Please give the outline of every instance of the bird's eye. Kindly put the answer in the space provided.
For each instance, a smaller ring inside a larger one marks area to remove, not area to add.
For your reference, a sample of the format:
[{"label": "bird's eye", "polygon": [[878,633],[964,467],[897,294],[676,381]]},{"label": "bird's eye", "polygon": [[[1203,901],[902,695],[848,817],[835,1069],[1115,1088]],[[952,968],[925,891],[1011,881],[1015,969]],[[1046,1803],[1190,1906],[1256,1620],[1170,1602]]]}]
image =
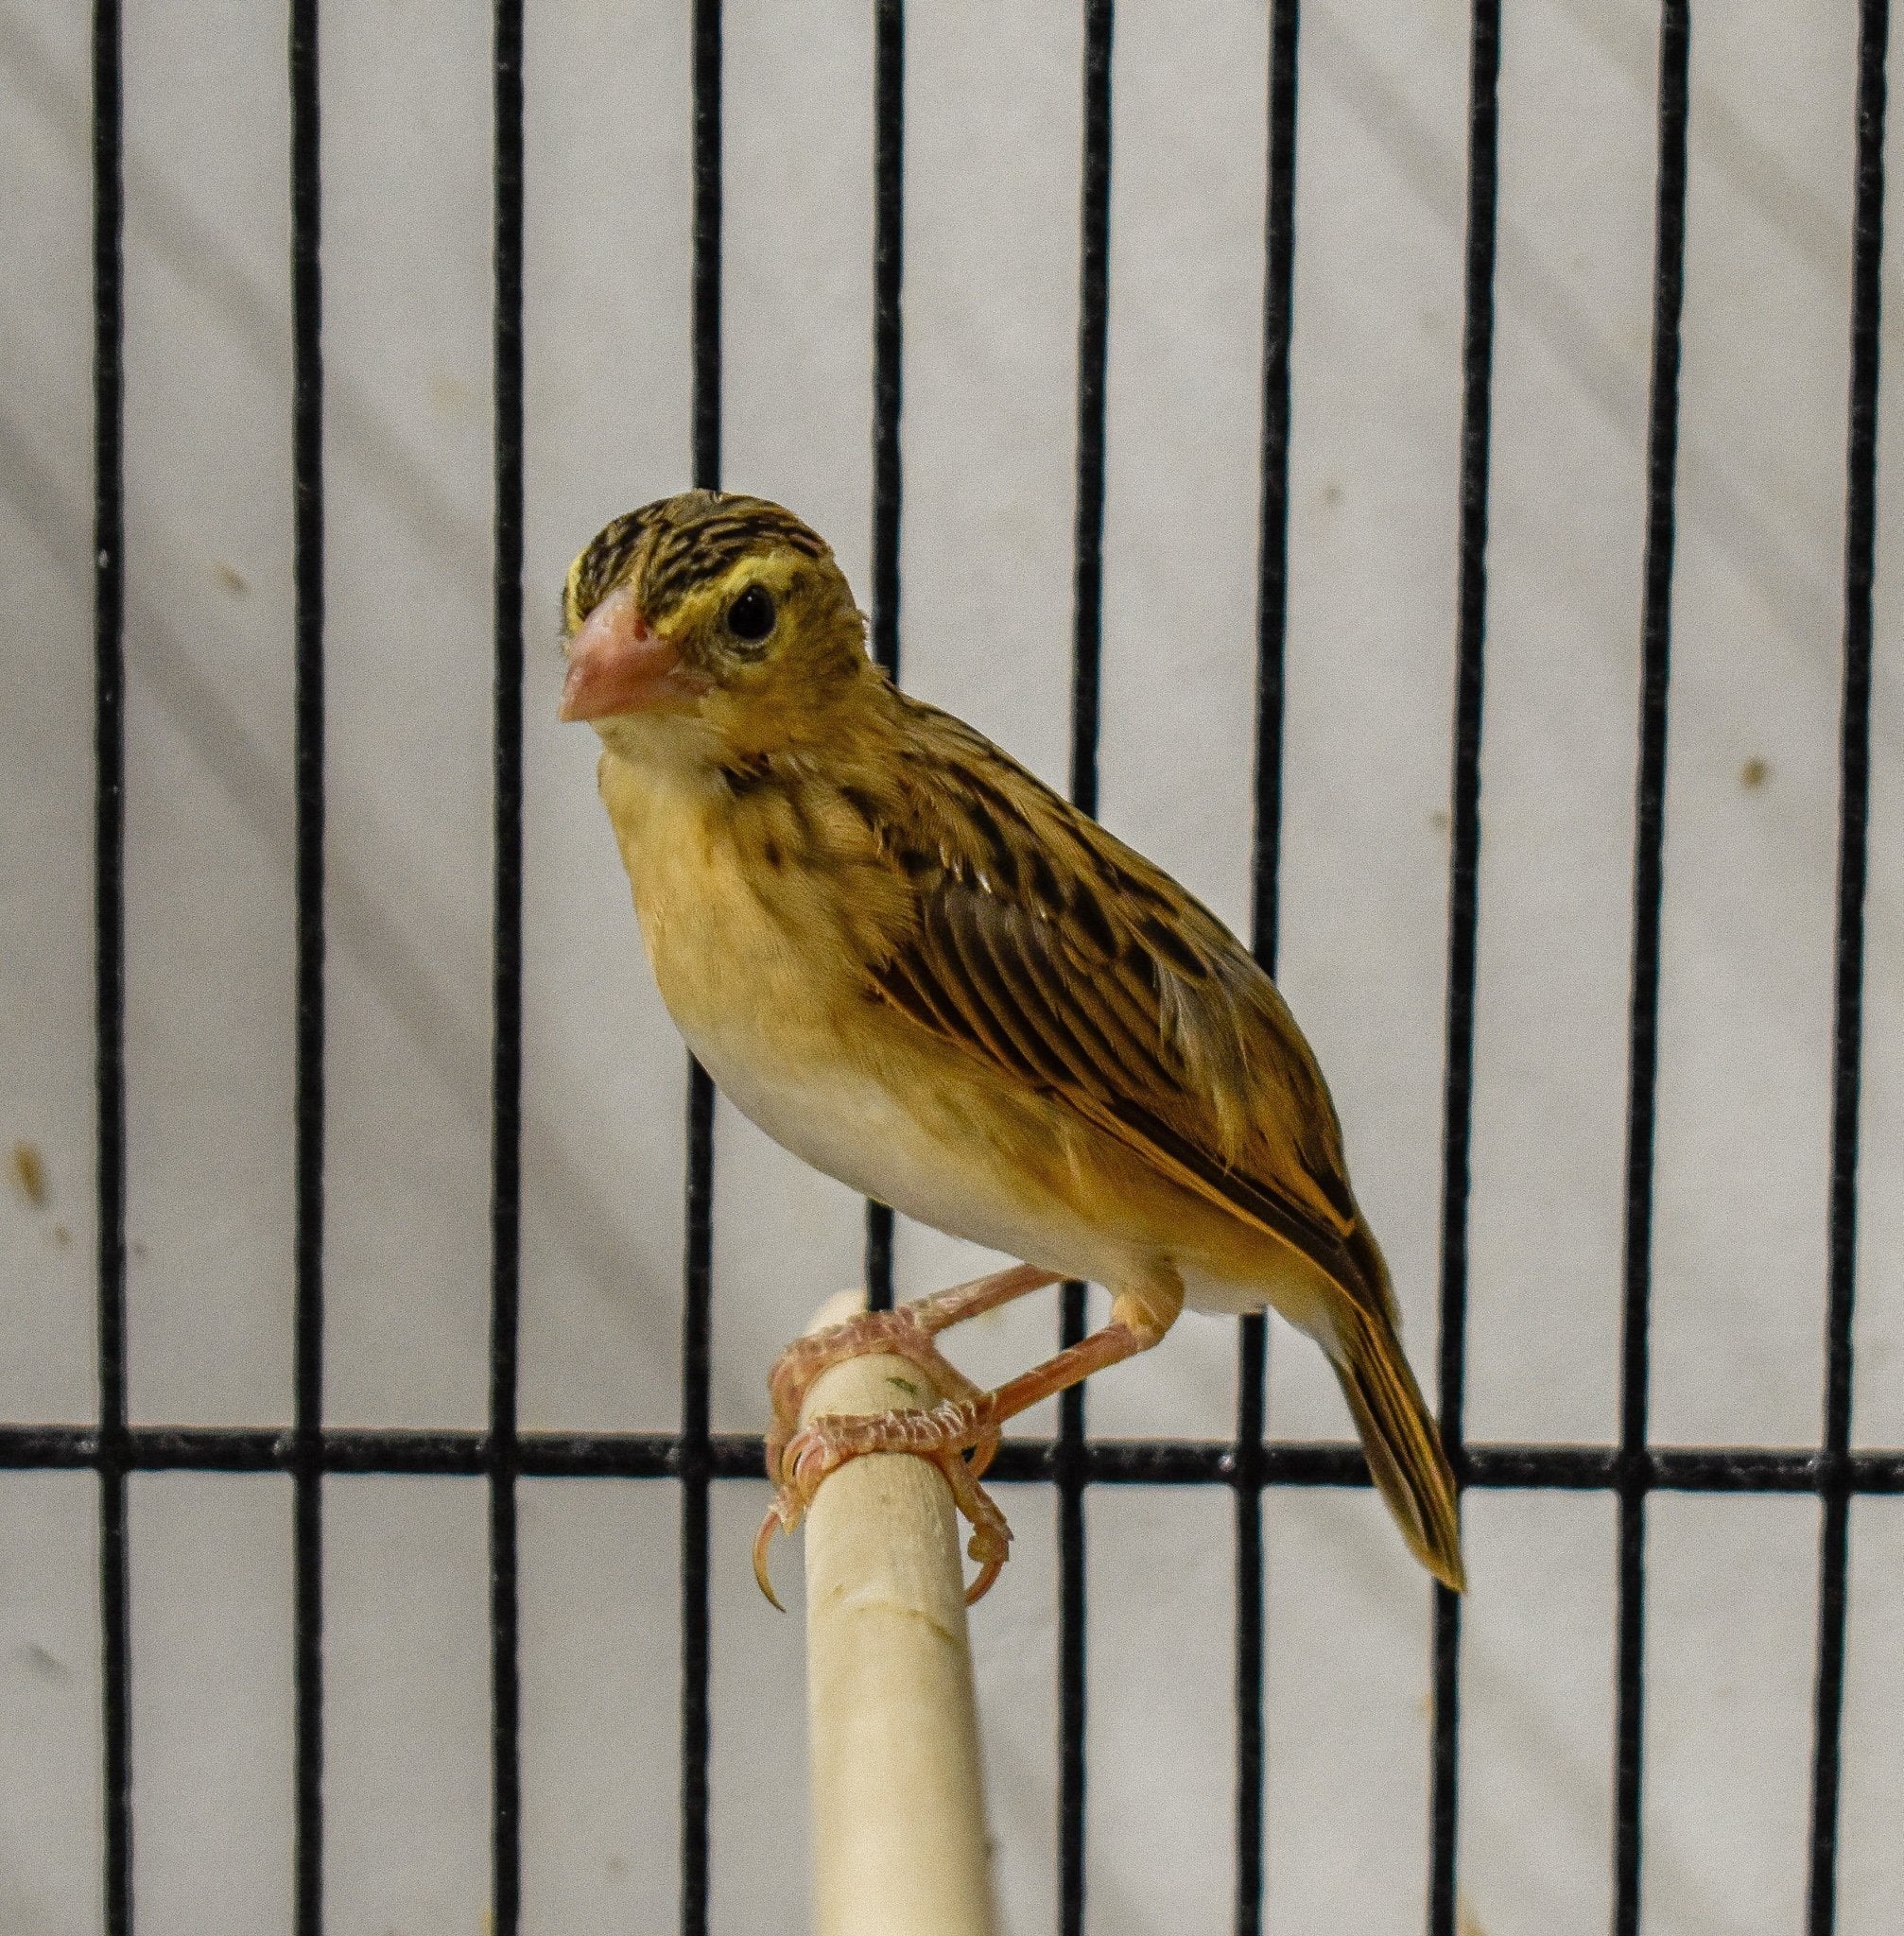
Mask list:
[{"label": "bird's eye", "polygon": [[737,596],[728,609],[726,622],[729,630],[736,638],[749,643],[759,643],[770,635],[777,620],[773,598],[766,588],[756,583],[749,586]]}]

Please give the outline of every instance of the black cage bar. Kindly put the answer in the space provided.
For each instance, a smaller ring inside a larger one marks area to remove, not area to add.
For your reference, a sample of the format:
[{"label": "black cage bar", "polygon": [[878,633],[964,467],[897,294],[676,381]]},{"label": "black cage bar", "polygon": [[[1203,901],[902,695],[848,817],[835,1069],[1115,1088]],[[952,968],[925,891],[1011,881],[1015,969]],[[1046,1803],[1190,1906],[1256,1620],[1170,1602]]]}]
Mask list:
[{"label": "black cage bar", "polygon": [[[493,1742],[493,1912],[495,1936],[514,1936],[521,1918],[516,1481],[522,1477],[672,1478],[682,1484],[682,1930],[704,1936],[709,1907],[709,1488],[715,1480],[758,1476],[759,1439],[709,1431],[713,1087],[691,1070],[681,1429],[672,1435],[522,1432],[517,1426],[522,909],[524,11],[520,0],[494,0],[494,656],[492,1374],[487,1431],[328,1428],[323,1422],[324,879],[322,305],[320,251],[319,0],[290,0],[298,1036],[296,1036],[295,1421],[287,1430],[129,1426],[125,1327],[124,579],[121,21],[118,0],[95,0],[93,34],[98,1426],[0,1425],[0,1465],[98,1474],[103,1649],[104,1908],[109,1936],[131,1936],[134,1800],[131,1776],[127,1490],[129,1474],[158,1471],[281,1472],[294,1482],[295,1925],[302,1936],[322,1930],[322,1480],[334,1473],[483,1476],[489,1483]],[[1818,1450],[1660,1447],[1647,1438],[1648,1340],[1680,328],[1687,203],[1689,0],[1661,0],[1654,261],[1638,720],[1619,1441],[1615,1446],[1467,1443],[1463,1434],[1497,192],[1499,0],[1474,0],[1471,47],[1445,1069],[1444,1093],[1440,1402],[1458,1481],[1469,1488],[1598,1490],[1617,1498],[1618,1541],[1614,1936],[1636,1936],[1640,1924],[1646,1500],[1653,1491],[1812,1495],[1821,1502],[1809,1936],[1831,1936],[1835,1908],[1849,1502],[1858,1494],[1904,1494],[1904,1450],[1854,1452],[1849,1445],[1858,1137],[1869,787],[1887,0],[1861,0],[1858,67],[1824,1416]],[[1007,1442],[994,1475],[1005,1482],[1055,1486],[1059,1496],[1060,1928],[1084,1929],[1084,1495],[1090,1485],[1130,1483],[1228,1487],[1236,1501],[1237,1930],[1262,1929],[1264,1812],[1262,1491],[1368,1483],[1356,1447],[1265,1439],[1267,1334],[1261,1318],[1240,1325],[1238,1431],[1234,1442],[1090,1441],[1082,1390],[1065,1396],[1056,1440]],[[1270,17],[1253,944],[1272,965],[1278,937],[1299,0],[1274,0]],[[1110,248],[1113,0],[1085,0],[1071,751],[1072,795],[1096,810]],[[902,0],[874,0],[874,648],[896,667],[899,652],[904,43]],[[692,474],[705,487],[720,481],[721,0],[696,0],[692,11]],[[1434,1593],[1429,1936],[1457,1936],[1460,1601]],[[891,1219],[872,1206],[867,1226],[867,1281],[875,1302],[891,1301]],[[1066,1286],[1061,1321],[1066,1341],[1082,1334],[1083,1287]]]}]

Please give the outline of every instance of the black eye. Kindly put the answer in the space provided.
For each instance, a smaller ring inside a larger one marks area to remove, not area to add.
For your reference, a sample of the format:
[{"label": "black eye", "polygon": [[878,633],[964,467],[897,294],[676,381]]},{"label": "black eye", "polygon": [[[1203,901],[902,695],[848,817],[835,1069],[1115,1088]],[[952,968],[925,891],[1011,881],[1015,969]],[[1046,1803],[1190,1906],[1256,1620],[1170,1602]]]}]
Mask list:
[{"label": "black eye", "polygon": [[740,593],[728,609],[726,619],[728,628],[736,638],[749,643],[757,643],[766,639],[773,630],[776,620],[776,611],[771,595],[760,584],[753,584]]}]

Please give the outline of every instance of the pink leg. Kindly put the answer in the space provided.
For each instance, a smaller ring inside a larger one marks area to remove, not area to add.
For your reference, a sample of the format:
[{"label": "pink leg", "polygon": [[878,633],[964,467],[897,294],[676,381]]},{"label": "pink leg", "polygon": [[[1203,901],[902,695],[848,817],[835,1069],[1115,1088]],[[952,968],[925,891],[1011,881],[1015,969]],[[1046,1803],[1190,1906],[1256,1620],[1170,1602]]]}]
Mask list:
[{"label": "pink leg", "polygon": [[932,1335],[1060,1281],[1058,1273],[1023,1263],[912,1302],[901,1307],[916,1314],[923,1327]]}]

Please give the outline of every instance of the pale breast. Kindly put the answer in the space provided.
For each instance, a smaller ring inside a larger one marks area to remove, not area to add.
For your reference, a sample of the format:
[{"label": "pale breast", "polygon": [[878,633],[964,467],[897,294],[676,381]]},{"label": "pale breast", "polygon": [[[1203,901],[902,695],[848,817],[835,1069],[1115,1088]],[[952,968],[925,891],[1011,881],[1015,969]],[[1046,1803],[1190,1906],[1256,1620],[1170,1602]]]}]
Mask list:
[{"label": "pale breast", "polygon": [[800,1008],[811,1008],[810,990],[802,989],[786,933],[755,890],[722,823],[718,800],[711,785],[694,771],[635,764],[609,755],[602,760],[598,781],[621,851],[650,965],[669,1011],[689,1039],[735,1011],[768,999],[794,999]]}]

